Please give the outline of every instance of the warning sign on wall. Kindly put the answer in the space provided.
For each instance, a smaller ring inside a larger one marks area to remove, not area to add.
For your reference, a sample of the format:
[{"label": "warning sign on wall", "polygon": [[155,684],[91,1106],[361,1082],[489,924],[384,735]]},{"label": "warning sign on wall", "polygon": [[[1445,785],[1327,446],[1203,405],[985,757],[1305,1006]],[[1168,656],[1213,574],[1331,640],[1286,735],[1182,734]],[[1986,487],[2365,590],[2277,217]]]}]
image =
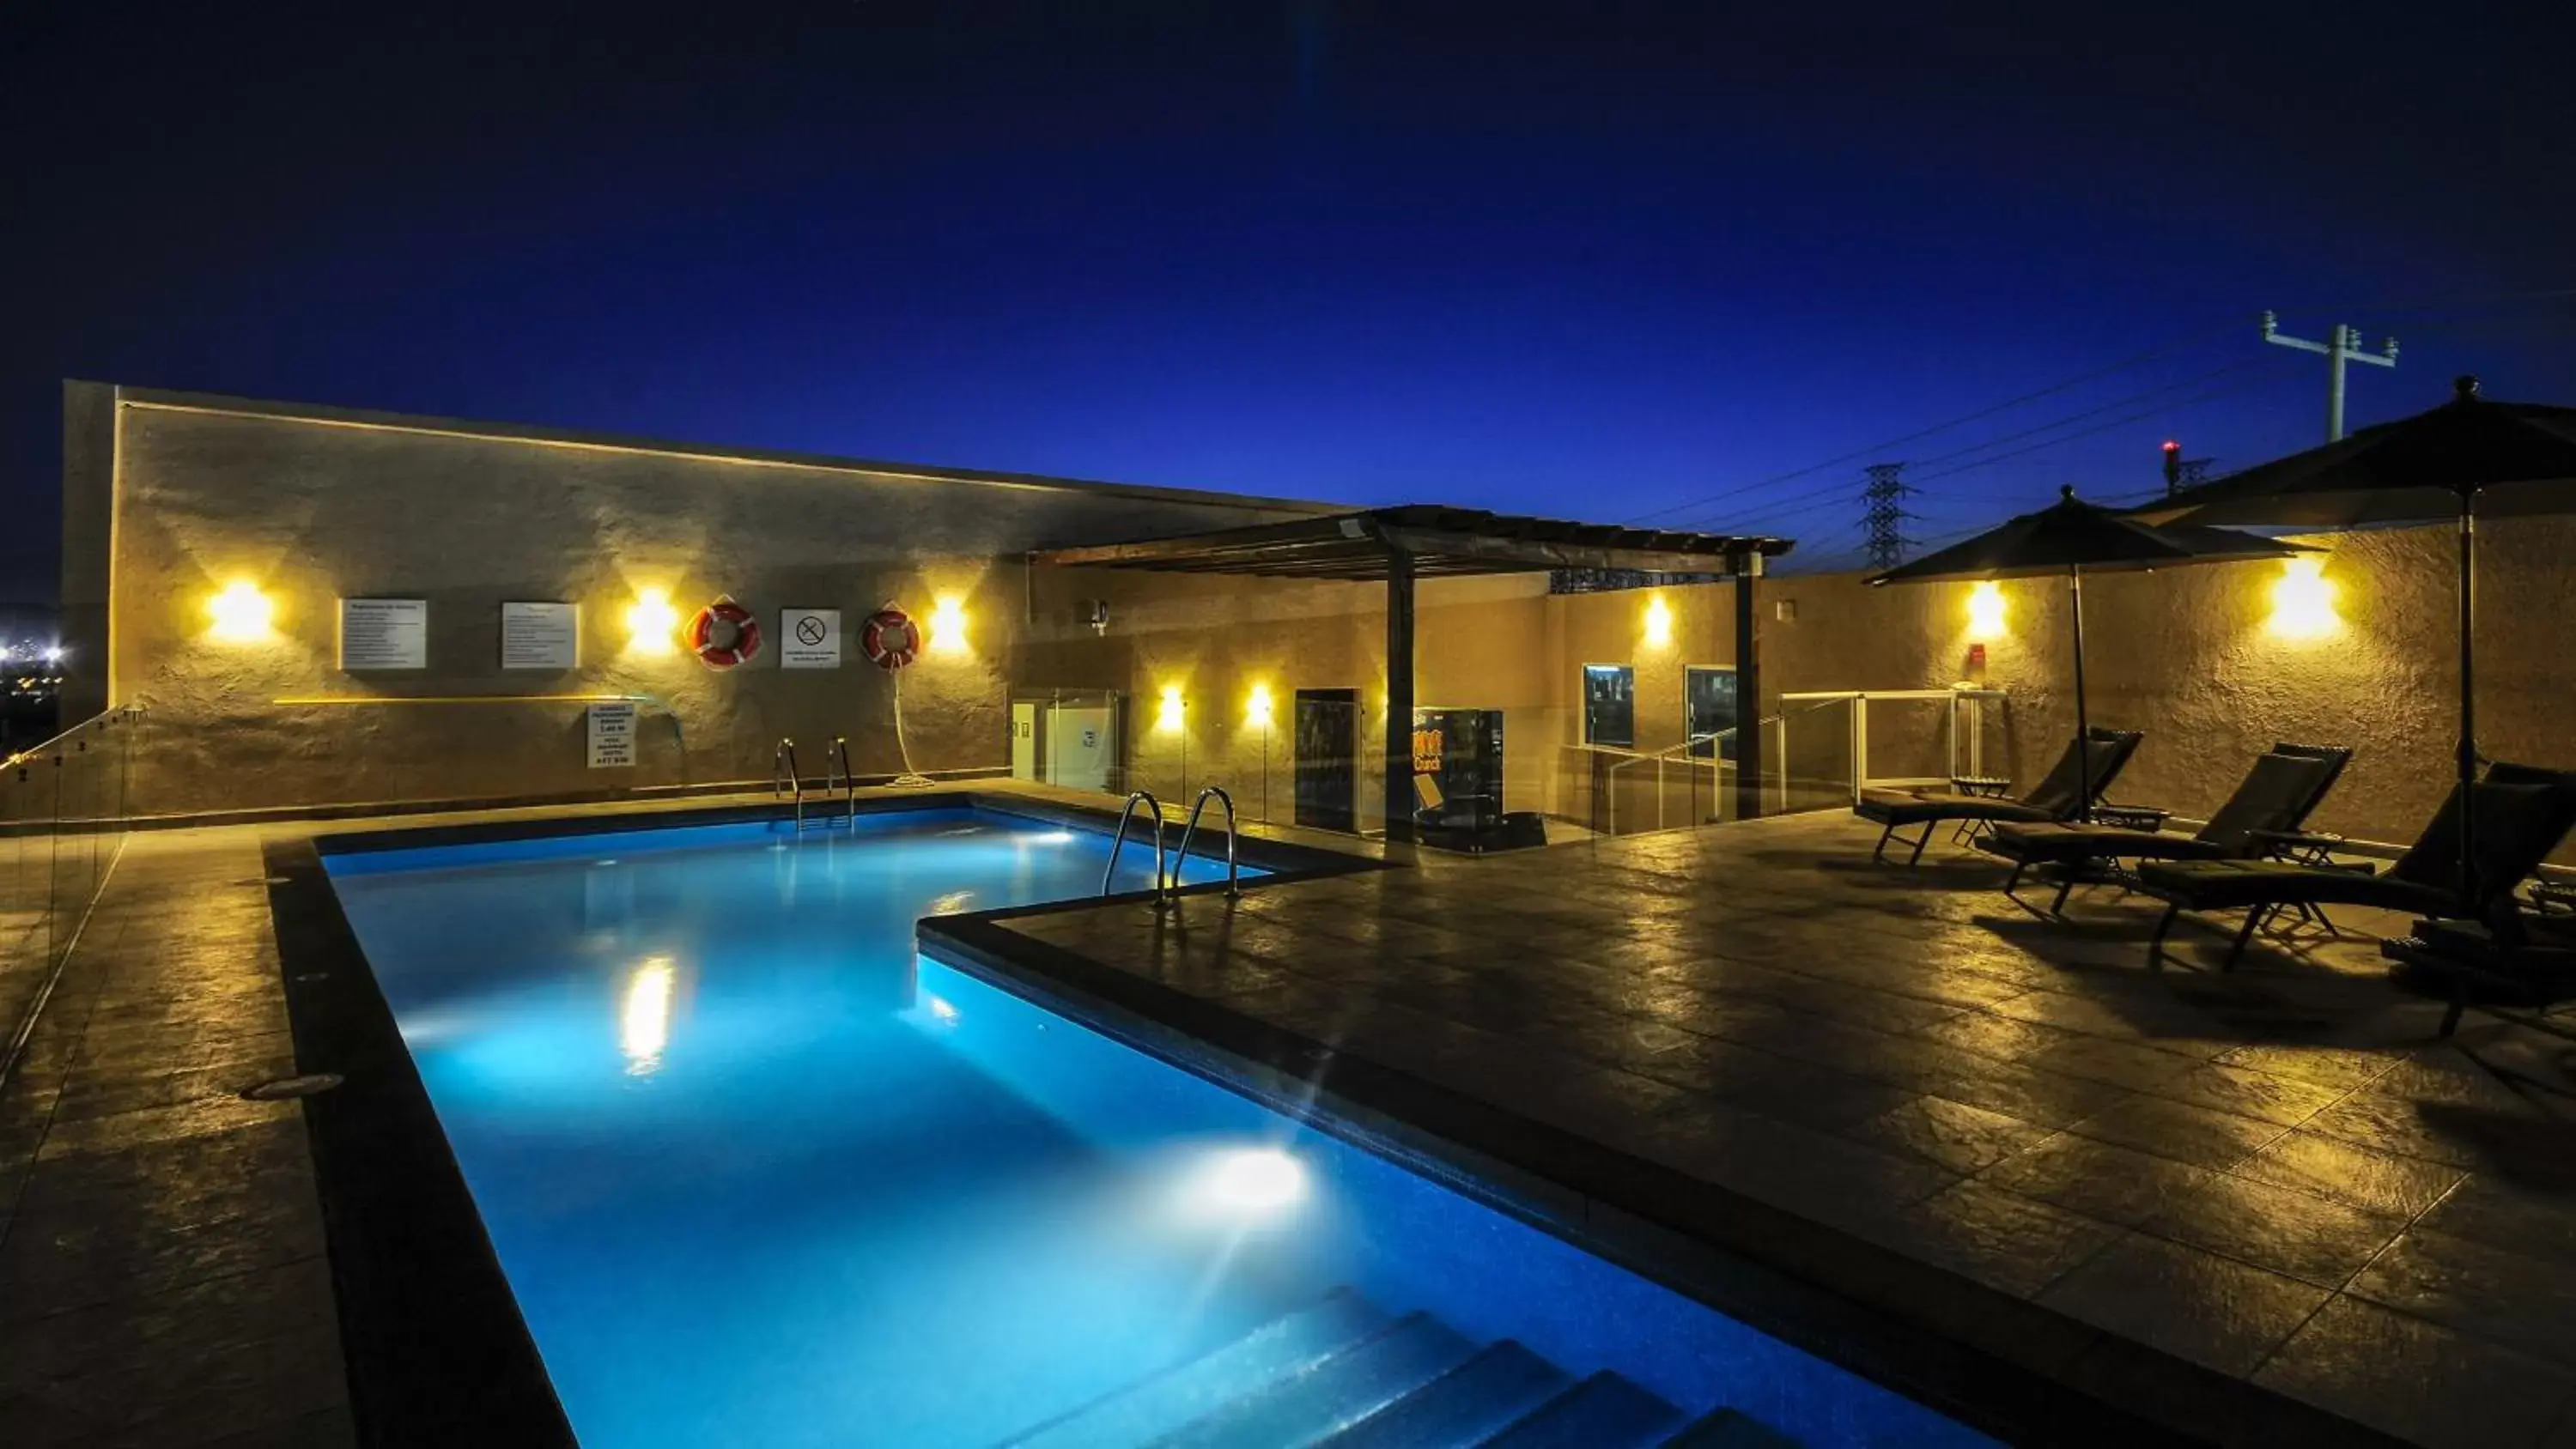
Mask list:
[{"label": "warning sign on wall", "polygon": [[841,629],[841,611],[837,609],[809,609],[789,608],[781,611],[779,636],[781,641],[780,664],[784,669],[828,669],[840,667],[842,658]]},{"label": "warning sign on wall", "polygon": [[588,765],[592,769],[635,766],[637,706],[633,701],[594,703],[588,707]]}]

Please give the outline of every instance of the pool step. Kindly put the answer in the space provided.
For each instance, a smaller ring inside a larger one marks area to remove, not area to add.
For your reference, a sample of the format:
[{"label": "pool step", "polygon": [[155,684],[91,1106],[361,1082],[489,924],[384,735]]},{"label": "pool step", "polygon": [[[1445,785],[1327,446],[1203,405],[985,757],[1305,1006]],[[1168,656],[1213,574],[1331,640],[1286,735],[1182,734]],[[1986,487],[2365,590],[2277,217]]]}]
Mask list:
[{"label": "pool step", "polygon": [[1068,1412],[1008,1442],[1004,1449],[1410,1449],[1792,1449],[1792,1442],[1738,1412],[1721,1409],[1685,1425],[1683,1411],[1616,1373],[1597,1373],[1579,1381],[1516,1342],[1505,1340],[1480,1347],[1426,1313],[1393,1318],[1346,1289],[1265,1325],[1242,1338]]},{"label": "pool step", "polygon": [[1684,1424],[1682,1411],[1619,1375],[1605,1372],[1590,1376],[1556,1396],[1485,1442],[1492,1449],[1654,1449]]},{"label": "pool step", "polygon": [[1565,1373],[1516,1342],[1506,1339],[1483,1349],[1465,1363],[1318,1444],[1335,1449],[1474,1449],[1565,1389],[1571,1381]]},{"label": "pool step", "polygon": [[1345,1350],[1370,1340],[1389,1326],[1391,1317],[1347,1290],[1339,1290],[1312,1306],[1276,1320],[1200,1358],[1165,1371],[1078,1408],[1007,1442],[1011,1449],[1129,1449],[1154,1442],[1286,1379],[1303,1374]]}]

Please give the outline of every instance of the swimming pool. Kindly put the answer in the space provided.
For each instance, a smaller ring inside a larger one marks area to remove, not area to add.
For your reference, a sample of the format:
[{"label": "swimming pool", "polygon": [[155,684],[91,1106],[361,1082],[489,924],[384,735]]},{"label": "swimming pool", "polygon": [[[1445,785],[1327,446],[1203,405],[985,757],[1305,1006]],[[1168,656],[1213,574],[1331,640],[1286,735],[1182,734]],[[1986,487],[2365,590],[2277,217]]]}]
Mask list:
[{"label": "swimming pool", "polygon": [[[1529,1442],[1656,1444],[1723,1405],[1812,1443],[1981,1442],[1962,1427],[1368,1152],[913,953],[916,918],[1092,895],[1108,849],[1105,835],[992,811],[930,810],[862,817],[846,830],[739,824],[331,855],[327,864],[574,1430],[591,1449],[718,1443],[903,1445],[1214,1443],[1466,1443],[1519,1420]],[[1151,866],[1131,852],[1120,885],[1142,890]]]}]

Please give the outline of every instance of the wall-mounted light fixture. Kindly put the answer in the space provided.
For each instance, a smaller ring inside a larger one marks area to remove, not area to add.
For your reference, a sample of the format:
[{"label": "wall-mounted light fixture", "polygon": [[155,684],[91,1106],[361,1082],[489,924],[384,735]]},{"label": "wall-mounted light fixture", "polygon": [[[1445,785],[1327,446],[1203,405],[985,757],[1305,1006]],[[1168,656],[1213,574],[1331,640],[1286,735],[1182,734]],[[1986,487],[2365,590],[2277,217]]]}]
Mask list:
[{"label": "wall-mounted light fixture", "polygon": [[1643,615],[1643,641],[1648,647],[1659,648],[1668,646],[1672,640],[1672,612],[1661,594],[1650,596]]},{"label": "wall-mounted light fixture", "polygon": [[1181,687],[1175,683],[1162,688],[1156,720],[1156,728],[1168,731],[1178,730],[1182,727],[1185,705]]},{"label": "wall-mounted light fixture", "polygon": [[2303,555],[2284,558],[2282,575],[2271,585],[2271,611],[2266,627],[2273,636],[2288,640],[2314,640],[2338,633],[2342,623],[2335,603],[2338,586],[2321,576],[2325,561],[2318,555]]},{"label": "wall-mounted light fixture", "polygon": [[1982,581],[1975,585],[1967,600],[1968,628],[1972,640],[1987,641],[1999,638],[2005,633],[2007,626],[2006,602],[1997,584],[1992,581]]},{"label": "wall-mounted light fixture", "polygon": [[272,635],[274,610],[272,601],[254,584],[246,580],[234,580],[207,602],[207,611],[211,621],[209,637],[225,643],[253,643],[268,639]]},{"label": "wall-mounted light fixture", "polygon": [[952,595],[942,595],[936,599],[928,624],[927,645],[931,652],[939,654],[963,654],[968,652],[965,613],[960,600]]},{"label": "wall-mounted light fixture", "polygon": [[1271,692],[1267,684],[1254,684],[1250,691],[1247,703],[1247,722],[1251,727],[1267,729],[1274,723],[1274,707]]},{"label": "wall-mounted light fixture", "polygon": [[657,588],[639,589],[635,600],[625,612],[624,621],[629,633],[627,652],[647,656],[668,655],[676,651],[679,616],[664,590]]}]

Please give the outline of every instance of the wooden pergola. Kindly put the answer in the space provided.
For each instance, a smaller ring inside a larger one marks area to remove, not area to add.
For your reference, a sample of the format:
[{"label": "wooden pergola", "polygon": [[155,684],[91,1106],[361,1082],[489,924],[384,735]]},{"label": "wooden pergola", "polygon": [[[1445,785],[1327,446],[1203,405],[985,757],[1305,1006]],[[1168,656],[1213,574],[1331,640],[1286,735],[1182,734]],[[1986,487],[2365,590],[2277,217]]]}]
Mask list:
[{"label": "wooden pergola", "polygon": [[[1432,505],[1405,505],[1164,538],[1042,550],[1032,560],[1053,565],[1383,583],[1387,590],[1388,727],[1385,742],[1385,823],[1389,844],[1410,844],[1414,833],[1409,791],[1414,690],[1414,588],[1416,579],[1572,569],[1610,569],[1674,575],[1723,575],[1742,581],[1761,576],[1763,559],[1789,552],[1792,540],[1599,525]],[[1735,589],[1737,696],[1759,713],[1758,617],[1751,587]],[[1761,731],[1741,733],[1737,748],[1738,814],[1745,819],[1760,814]]]}]

